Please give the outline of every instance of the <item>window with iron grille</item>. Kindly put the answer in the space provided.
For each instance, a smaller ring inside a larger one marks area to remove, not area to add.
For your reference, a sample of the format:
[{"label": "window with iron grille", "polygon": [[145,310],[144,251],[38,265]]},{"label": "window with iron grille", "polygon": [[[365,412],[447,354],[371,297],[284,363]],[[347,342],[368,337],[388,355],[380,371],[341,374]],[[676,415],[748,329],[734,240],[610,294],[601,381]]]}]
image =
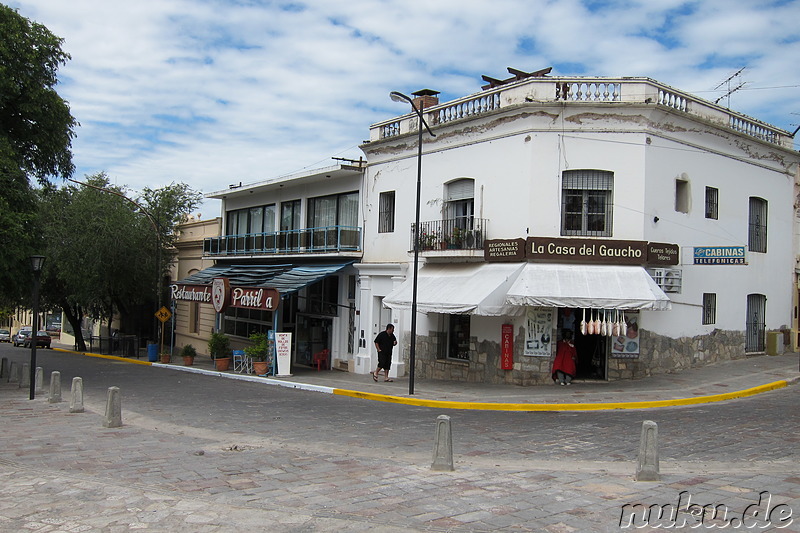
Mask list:
[{"label": "window with iron grille", "polygon": [[707,325],[716,323],[716,293],[703,293],[702,314],[702,324]]},{"label": "window with iron grille", "polygon": [[562,176],[562,214],[561,235],[594,236],[612,236],[613,196],[613,172],[598,170],[570,170],[564,172]]},{"label": "window with iron grille", "polygon": [[713,187],[705,187],[705,218],[717,220],[718,218],[718,189]]},{"label": "window with iron grille", "polygon": [[380,193],[379,200],[379,210],[378,233],[389,233],[394,232],[395,218],[395,191],[389,191]]},{"label": "window with iron grille", "polygon": [[749,202],[749,230],[748,241],[749,251],[754,252],[767,253],[767,201],[761,198],[754,197],[750,197]]}]

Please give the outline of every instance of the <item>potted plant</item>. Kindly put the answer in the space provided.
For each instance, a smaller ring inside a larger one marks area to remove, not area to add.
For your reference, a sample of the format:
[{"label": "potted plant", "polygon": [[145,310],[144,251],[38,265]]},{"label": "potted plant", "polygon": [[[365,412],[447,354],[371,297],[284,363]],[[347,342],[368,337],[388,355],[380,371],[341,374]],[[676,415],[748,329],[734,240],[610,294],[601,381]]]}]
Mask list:
[{"label": "potted plant", "polygon": [[464,230],[458,227],[454,227],[451,236],[449,244],[451,248],[458,249],[462,248],[464,236]]},{"label": "potted plant", "polygon": [[215,362],[215,366],[218,371],[226,371],[230,366],[231,355],[230,340],[228,336],[220,332],[213,332],[208,342],[208,347],[210,355]]},{"label": "potted plant", "polygon": [[267,375],[269,366],[268,353],[268,339],[266,333],[252,333],[249,338],[253,344],[244,348],[245,354],[250,357],[253,363],[253,370],[256,375]]},{"label": "potted plant", "polygon": [[197,354],[196,349],[190,344],[186,344],[181,350],[180,356],[182,356],[185,366],[192,366],[195,358]]},{"label": "potted plant", "polygon": [[171,359],[170,353],[165,351],[160,354],[160,361],[162,364],[166,364],[170,363]]}]

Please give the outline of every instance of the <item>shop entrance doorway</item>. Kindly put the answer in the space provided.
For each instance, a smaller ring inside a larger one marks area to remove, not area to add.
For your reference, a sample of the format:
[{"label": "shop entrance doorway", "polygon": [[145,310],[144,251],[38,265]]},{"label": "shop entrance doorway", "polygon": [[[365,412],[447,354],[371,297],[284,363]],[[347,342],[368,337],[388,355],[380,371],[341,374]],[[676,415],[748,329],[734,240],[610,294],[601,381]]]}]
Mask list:
[{"label": "shop entrance doorway", "polygon": [[296,328],[296,343],[295,364],[307,366],[312,366],[313,355],[325,349],[331,350],[332,332],[332,318],[298,314]]},{"label": "shop entrance doorway", "polygon": [[[576,379],[587,379],[606,380],[606,365],[609,343],[609,337],[597,334],[581,334],[580,324],[583,319],[584,310],[579,308],[558,308],[558,339],[562,339],[564,330],[572,331],[575,346],[578,358],[576,372]],[[591,312],[587,308],[586,313],[586,321],[590,320]]]}]

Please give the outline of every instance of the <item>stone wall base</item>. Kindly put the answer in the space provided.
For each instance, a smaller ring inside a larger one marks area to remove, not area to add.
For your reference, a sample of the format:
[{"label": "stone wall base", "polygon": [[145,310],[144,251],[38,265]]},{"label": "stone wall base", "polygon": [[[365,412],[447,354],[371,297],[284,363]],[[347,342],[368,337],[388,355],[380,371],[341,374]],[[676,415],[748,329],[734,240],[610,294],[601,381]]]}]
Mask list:
[{"label": "stone wall base", "polygon": [[[472,337],[470,344],[470,361],[436,358],[439,341],[436,336],[418,336],[416,343],[416,375],[421,378],[476,383],[504,384],[526,386],[552,383],[551,366],[554,353],[549,357],[532,357],[522,355],[523,335],[523,331],[515,339],[514,370],[504,370],[500,368],[500,344],[492,341],[479,341]],[[744,357],[745,332],[716,330],[709,334],[693,337],[672,338],[658,335],[642,329],[640,333],[640,354],[638,359],[618,359],[608,358],[607,379],[611,381],[623,379],[637,379],[657,374],[674,372],[726,360],[740,359]],[[408,357],[407,347],[403,355],[406,364]]]}]

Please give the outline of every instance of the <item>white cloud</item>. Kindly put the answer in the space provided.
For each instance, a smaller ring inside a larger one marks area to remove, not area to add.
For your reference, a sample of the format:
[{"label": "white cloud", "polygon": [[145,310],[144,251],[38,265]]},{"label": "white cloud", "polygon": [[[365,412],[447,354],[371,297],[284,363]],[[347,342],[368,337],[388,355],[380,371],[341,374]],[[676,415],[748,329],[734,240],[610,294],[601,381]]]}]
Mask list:
[{"label": "white cloud", "polygon": [[112,178],[135,189],[182,180],[203,191],[219,190],[236,181],[249,182],[329,163],[332,156],[358,157],[370,124],[407,111],[387,98],[389,90],[437,89],[446,100],[479,91],[482,74],[504,79],[508,65],[528,71],[554,65],[554,74],[579,74],[591,76],[647,76],[714,101],[725,90],[711,90],[741,66],[748,66],[740,79],[749,83],[730,98],[732,108],[792,131],[800,121],[800,71],[794,59],[800,51],[800,0],[766,2],[757,0],[606,0],[501,0],[465,2],[461,0],[297,0],[293,2],[198,0],[69,0],[12,0],[8,4],[65,39],[64,48],[73,58],[60,72],[61,90],[81,126],[74,144],[74,158],[80,174],[106,170]]}]

